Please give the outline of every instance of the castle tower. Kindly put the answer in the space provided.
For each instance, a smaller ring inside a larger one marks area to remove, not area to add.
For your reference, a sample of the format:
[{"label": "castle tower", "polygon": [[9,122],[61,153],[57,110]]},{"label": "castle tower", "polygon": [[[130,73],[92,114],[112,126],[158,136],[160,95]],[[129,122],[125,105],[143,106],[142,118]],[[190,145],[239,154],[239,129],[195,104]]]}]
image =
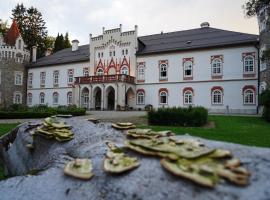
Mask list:
[{"label": "castle tower", "polygon": [[14,20],[11,26],[5,35],[0,35],[0,107],[6,107],[12,104],[26,104],[26,82],[27,78],[26,69],[26,65],[30,59],[30,52],[25,48],[25,44],[22,37],[18,26],[15,20]]},{"label": "castle tower", "polygon": [[[270,5],[263,5],[257,14],[259,27],[260,37],[260,52],[261,56],[260,75],[260,92],[261,92],[267,88],[270,88]],[[268,53],[264,53],[267,52],[268,50]]]}]

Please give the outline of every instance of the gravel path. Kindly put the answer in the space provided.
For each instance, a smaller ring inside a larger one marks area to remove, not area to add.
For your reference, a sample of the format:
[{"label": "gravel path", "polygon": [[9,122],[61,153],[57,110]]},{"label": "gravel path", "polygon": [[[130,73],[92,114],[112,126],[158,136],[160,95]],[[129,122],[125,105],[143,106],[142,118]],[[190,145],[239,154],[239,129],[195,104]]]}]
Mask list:
[{"label": "gravel path", "polygon": [[[128,122],[128,121],[132,122],[136,124],[146,124],[146,118],[142,116],[146,116],[146,112],[144,111],[87,111],[86,115],[77,117],[75,117],[81,119],[96,118],[102,120],[100,121],[109,122],[117,122],[119,121],[124,122]],[[1,127],[1,123],[22,123],[30,121],[34,121],[37,119],[3,119],[1,120],[0,121],[0,125]]]}]

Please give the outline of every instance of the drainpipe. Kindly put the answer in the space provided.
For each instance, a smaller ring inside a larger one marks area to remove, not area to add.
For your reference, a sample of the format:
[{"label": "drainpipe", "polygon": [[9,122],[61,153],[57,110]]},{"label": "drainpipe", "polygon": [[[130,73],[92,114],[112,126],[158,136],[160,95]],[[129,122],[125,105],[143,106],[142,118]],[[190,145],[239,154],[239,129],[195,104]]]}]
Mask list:
[{"label": "drainpipe", "polygon": [[105,110],[105,103],[104,105],[105,101],[104,102],[105,94],[105,84],[103,84],[103,99],[102,97],[103,110]]},{"label": "drainpipe", "polygon": [[257,114],[259,114],[259,101],[260,87],[260,46],[259,45],[255,45],[256,49],[257,49],[258,57],[258,68],[257,66],[258,72],[256,73],[258,73],[257,77],[258,75],[258,82],[257,89],[258,93],[257,91],[258,97],[258,101],[257,110]]},{"label": "drainpipe", "polygon": [[81,86],[79,84],[79,107],[81,107]]}]

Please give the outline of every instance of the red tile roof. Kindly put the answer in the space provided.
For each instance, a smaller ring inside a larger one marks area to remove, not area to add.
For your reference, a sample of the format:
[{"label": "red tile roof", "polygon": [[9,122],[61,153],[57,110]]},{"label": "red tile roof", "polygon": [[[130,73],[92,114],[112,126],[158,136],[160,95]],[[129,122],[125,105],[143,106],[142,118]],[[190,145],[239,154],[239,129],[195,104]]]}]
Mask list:
[{"label": "red tile roof", "polygon": [[6,34],[4,39],[5,43],[11,46],[14,46],[16,42],[16,39],[19,37],[20,33],[18,26],[15,20],[13,20],[13,22],[10,28]]}]

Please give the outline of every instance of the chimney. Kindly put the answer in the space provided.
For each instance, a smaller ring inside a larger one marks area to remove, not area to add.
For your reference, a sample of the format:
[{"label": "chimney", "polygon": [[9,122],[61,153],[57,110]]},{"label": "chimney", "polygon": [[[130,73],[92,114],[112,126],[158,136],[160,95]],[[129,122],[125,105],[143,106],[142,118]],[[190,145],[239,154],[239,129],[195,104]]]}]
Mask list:
[{"label": "chimney", "polygon": [[204,22],[200,24],[201,28],[209,28],[210,26],[209,22]]},{"label": "chimney", "polygon": [[121,33],[122,31],[122,24],[119,25],[120,31]]},{"label": "chimney", "polygon": [[75,40],[72,40],[72,51],[77,51],[78,50],[78,46],[79,42],[76,38]]},{"label": "chimney", "polygon": [[52,54],[52,48],[48,48],[45,53],[45,56],[48,56]]},{"label": "chimney", "polygon": [[32,62],[36,62],[37,50],[37,46],[33,46],[32,49]]},{"label": "chimney", "polygon": [[102,31],[104,35],[105,32],[105,27],[102,27]]}]

